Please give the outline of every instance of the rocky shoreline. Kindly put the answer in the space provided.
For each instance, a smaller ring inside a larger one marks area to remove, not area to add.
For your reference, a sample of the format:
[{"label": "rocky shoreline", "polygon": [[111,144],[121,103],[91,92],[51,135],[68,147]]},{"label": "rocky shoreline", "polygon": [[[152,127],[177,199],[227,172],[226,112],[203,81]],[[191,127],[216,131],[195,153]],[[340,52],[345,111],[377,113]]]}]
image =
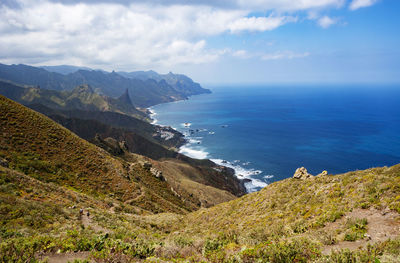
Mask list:
[{"label": "rocky shoreline", "polygon": [[179,153],[179,149],[183,146],[189,143],[189,141],[184,134],[178,131],[170,126],[159,125],[154,117],[157,114],[149,107],[146,111],[147,117],[151,120],[151,124],[157,127],[157,133],[153,135],[154,138],[160,141],[160,143],[164,145],[177,152],[177,159],[180,159],[192,164],[197,165],[206,165],[219,174],[211,174],[215,177],[213,186],[217,186],[220,188],[228,191],[235,194],[237,196],[241,196],[249,192],[246,187],[246,183],[250,183],[251,179],[242,179],[238,178],[234,169],[223,165],[218,164],[209,159],[194,159],[183,154]]}]

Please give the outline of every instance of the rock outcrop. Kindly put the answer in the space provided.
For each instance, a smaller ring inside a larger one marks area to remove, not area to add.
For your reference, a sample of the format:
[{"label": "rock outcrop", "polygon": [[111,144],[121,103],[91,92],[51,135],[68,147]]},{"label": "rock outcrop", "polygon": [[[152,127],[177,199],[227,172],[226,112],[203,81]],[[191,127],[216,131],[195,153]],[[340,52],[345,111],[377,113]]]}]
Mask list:
[{"label": "rock outcrop", "polygon": [[154,176],[160,180],[162,181],[166,181],[166,180],[163,176],[163,175],[162,171],[159,170],[153,167],[149,169],[151,170],[150,171],[152,174]]},{"label": "rock outcrop", "polygon": [[328,172],[325,170],[323,171],[316,176],[324,176],[328,175]]},{"label": "rock outcrop", "polygon": [[308,173],[306,168],[302,167],[298,168],[297,168],[293,176],[293,178],[298,179],[306,179],[312,177],[312,175]]}]

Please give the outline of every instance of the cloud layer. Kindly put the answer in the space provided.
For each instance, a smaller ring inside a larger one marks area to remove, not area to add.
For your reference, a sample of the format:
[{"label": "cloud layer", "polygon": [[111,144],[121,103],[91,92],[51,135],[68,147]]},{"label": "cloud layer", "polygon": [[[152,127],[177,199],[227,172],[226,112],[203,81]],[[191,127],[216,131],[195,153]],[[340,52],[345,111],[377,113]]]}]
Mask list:
[{"label": "cloud layer", "polygon": [[[6,0],[0,4],[0,61],[4,63],[22,62],[32,64],[68,64],[107,68],[111,65],[118,69],[131,70],[138,68],[163,68],[167,69],[176,64],[200,64],[218,60],[219,56],[240,54],[240,51],[226,52],[229,47],[212,48],[207,45],[208,38],[215,36],[245,34],[251,32],[263,32],[273,30],[289,23],[298,23],[299,12],[314,12],[318,13],[330,8],[340,8],[346,4],[346,0],[238,0],[234,1],[222,0],[211,1],[179,0],[128,1],[94,0],[81,1],[69,0],[16,0],[18,1]],[[301,57],[286,52],[263,56],[262,59],[273,59]],[[354,0],[349,8],[354,9],[374,4],[375,0]],[[325,15],[316,20],[321,27],[327,28],[337,21]],[[263,16],[254,14],[258,12],[264,12]]]},{"label": "cloud layer", "polygon": [[360,8],[367,7],[371,6],[378,2],[378,0],[353,0],[349,6],[350,10],[356,10]]}]

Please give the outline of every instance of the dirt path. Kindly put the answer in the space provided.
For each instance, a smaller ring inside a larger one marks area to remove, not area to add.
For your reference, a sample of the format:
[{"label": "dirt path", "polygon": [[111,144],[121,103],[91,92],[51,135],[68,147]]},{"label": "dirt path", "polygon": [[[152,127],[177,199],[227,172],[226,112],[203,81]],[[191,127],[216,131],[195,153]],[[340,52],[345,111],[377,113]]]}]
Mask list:
[{"label": "dirt path", "polygon": [[[72,262],[75,260],[84,260],[89,258],[90,252],[86,251],[85,252],[81,252],[61,253],[49,253],[37,256],[40,260],[45,260],[47,257],[48,263],[63,263]],[[79,217],[82,219],[80,219],[85,228],[90,228],[97,232],[109,233],[109,230],[106,229],[100,226],[95,222],[93,220],[92,216],[87,214],[89,210],[84,210],[82,215]]]},{"label": "dirt path", "polygon": [[369,244],[372,244],[390,239],[392,239],[400,236],[400,216],[398,213],[389,211],[388,210],[382,211],[371,209],[366,210],[364,209],[355,209],[339,220],[326,226],[324,230],[331,230],[337,228],[341,225],[346,223],[347,219],[351,218],[355,218],[359,219],[366,218],[368,222],[367,229],[368,229],[366,237],[364,239],[353,242],[346,241],[342,241],[334,245],[326,246],[322,249],[324,254],[329,254],[333,250],[347,249],[354,250],[360,247],[365,247]]},{"label": "dirt path", "polygon": [[81,217],[81,221],[85,228],[90,228],[97,232],[109,233],[110,232],[109,230],[104,228],[100,226],[95,222],[93,221],[92,216],[87,214],[89,212],[86,210],[84,210],[83,214]]}]

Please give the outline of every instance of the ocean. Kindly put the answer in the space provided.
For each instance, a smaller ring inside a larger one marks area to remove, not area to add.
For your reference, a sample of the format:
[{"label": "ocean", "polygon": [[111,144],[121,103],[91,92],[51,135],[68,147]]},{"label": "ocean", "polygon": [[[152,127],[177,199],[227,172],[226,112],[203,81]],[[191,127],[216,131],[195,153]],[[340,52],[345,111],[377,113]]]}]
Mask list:
[{"label": "ocean", "polygon": [[400,163],[400,86],[339,86],[313,85],[311,86],[261,86],[211,87],[212,93],[194,96],[186,100],[157,105],[150,108],[155,123],[172,127],[185,134],[189,142],[180,148],[180,152],[194,158],[208,158],[219,164],[234,168],[238,177],[252,179],[246,186],[249,192],[257,191],[271,182],[284,179],[292,176],[296,168],[304,166],[313,176],[325,170],[330,174],[334,174],[380,166],[389,166]]}]

